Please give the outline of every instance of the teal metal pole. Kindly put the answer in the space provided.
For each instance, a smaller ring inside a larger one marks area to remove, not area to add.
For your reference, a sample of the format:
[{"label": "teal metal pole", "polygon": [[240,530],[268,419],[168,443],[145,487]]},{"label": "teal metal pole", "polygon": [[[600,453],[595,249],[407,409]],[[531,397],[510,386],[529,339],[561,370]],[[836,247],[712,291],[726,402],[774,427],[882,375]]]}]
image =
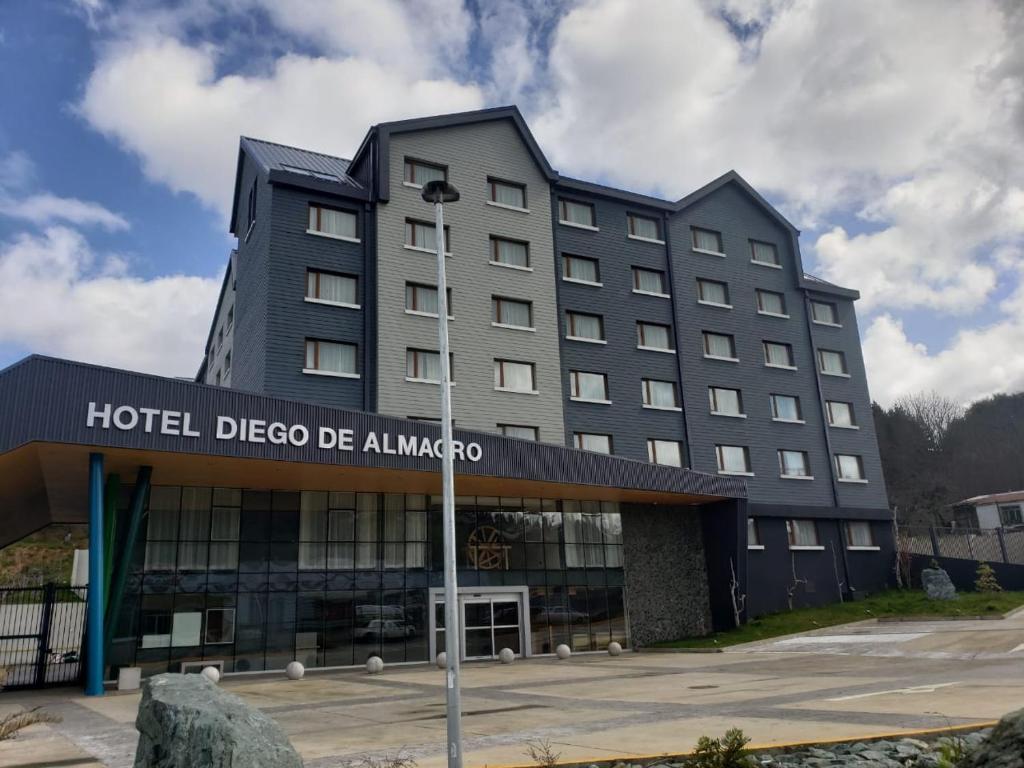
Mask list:
[{"label": "teal metal pole", "polygon": [[148,466],[142,466],[137,475],[130,504],[128,528],[120,558],[112,558],[114,574],[111,587],[111,596],[107,615],[104,646],[108,655],[121,609],[132,557],[136,545],[147,494],[149,490],[152,468]]},{"label": "teal metal pole", "polygon": [[103,608],[105,583],[104,572],[104,543],[105,533],[103,521],[104,514],[104,456],[99,453],[90,453],[89,462],[89,581],[88,592],[86,678],[85,695],[90,696],[102,696],[104,692],[103,683],[104,666],[103,647]]}]

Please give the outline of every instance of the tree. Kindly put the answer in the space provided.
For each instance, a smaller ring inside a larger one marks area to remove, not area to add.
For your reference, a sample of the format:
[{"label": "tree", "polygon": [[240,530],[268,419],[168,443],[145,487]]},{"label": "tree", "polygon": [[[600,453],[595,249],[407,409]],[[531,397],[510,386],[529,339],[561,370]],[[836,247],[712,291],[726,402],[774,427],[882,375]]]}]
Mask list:
[{"label": "tree", "polygon": [[952,424],[963,417],[964,409],[961,404],[932,390],[932,391],[903,396],[895,401],[893,410],[902,411],[921,426],[927,435],[932,447],[937,450],[941,449],[946,433]]},{"label": "tree", "polygon": [[1003,590],[998,581],[993,568],[988,563],[980,562],[976,571],[975,589],[979,592],[998,592]]}]

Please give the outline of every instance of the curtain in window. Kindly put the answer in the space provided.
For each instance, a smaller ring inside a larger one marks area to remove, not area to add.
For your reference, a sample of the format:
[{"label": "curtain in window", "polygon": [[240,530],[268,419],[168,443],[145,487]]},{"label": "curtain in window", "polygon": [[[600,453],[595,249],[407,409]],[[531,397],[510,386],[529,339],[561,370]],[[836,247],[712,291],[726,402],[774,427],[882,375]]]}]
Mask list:
[{"label": "curtain in window", "polygon": [[319,342],[319,369],[339,373],[355,373],[356,367],[356,349],[354,345],[325,342]]},{"label": "curtain in window", "polygon": [[584,399],[595,400],[603,400],[607,398],[606,385],[606,381],[604,376],[600,374],[576,372],[577,388],[577,397]]},{"label": "curtain in window", "polygon": [[417,163],[411,163],[413,183],[424,185],[433,180],[444,180],[445,176],[444,169],[428,165]]},{"label": "curtain in window", "polygon": [[504,374],[504,387],[510,389],[526,391],[533,391],[533,370],[531,365],[522,363],[506,362],[497,364],[503,366]]},{"label": "curtain in window", "polygon": [[646,270],[636,270],[636,286],[637,290],[653,293],[664,293],[662,277],[662,273]]},{"label": "curtain in window", "polygon": [[145,570],[173,570],[175,565],[178,513],[177,509],[171,510],[150,509],[148,516],[147,541],[145,559]]},{"label": "curtain in window", "polygon": [[437,290],[429,287],[408,285],[407,288],[407,308],[417,311],[435,314],[439,312],[438,297]]},{"label": "curtain in window", "polygon": [[320,283],[320,291],[319,298],[327,301],[356,304],[356,281],[348,277],[321,273],[319,277]]},{"label": "curtain in window", "polygon": [[766,362],[770,365],[787,366],[791,365],[790,358],[789,349],[786,345],[769,343],[765,345]]},{"label": "curtain in window", "polygon": [[435,227],[428,225],[418,223],[408,222],[406,226],[406,244],[433,251],[437,248]]},{"label": "curtain in window", "polygon": [[715,412],[735,414],[740,413],[739,394],[736,390],[726,389],[714,389],[713,394],[712,407]]},{"label": "curtain in window", "polygon": [[376,569],[378,565],[378,519],[377,498],[376,494],[359,494],[357,498],[356,523],[356,568],[363,569]]},{"label": "curtain in window", "polygon": [[660,349],[670,349],[669,329],[665,326],[650,324],[642,324],[640,330],[640,345]]},{"label": "curtain in window", "polygon": [[645,382],[649,400],[648,404],[657,407],[674,407],[677,405],[676,398],[676,392],[674,384],[669,382],[646,380]]},{"label": "curtain in window", "polygon": [[848,538],[848,543],[852,546],[873,546],[873,541],[869,524],[864,522],[847,522]]},{"label": "curtain in window", "polygon": [[502,240],[495,240],[496,256],[496,260],[501,263],[524,267],[528,267],[528,251],[525,244]]},{"label": "curtain in window", "polygon": [[781,419],[795,421],[799,419],[800,415],[796,399],[791,397],[775,397],[776,418]]},{"label": "curtain in window", "polygon": [[840,402],[828,402],[828,409],[831,423],[836,426],[852,426],[852,415],[848,404]]},{"label": "curtain in window", "polygon": [[[332,509],[329,513],[327,568],[332,569],[352,569],[354,565],[354,535],[355,511],[351,509]],[[354,494],[331,494],[333,503],[336,495],[352,496]],[[354,506],[354,498],[350,500],[341,500]]]},{"label": "curtain in window", "polygon": [[494,189],[495,202],[502,204],[521,208],[525,206],[524,193],[522,189],[518,187],[496,183]]},{"label": "curtain in window", "polygon": [[760,307],[763,312],[767,312],[775,314],[784,314],[783,300],[781,295],[770,292],[759,292]]},{"label": "curtain in window", "polygon": [[356,238],[356,216],[347,212],[338,211],[326,208],[320,208],[320,215],[321,231],[333,235]]},{"label": "curtain in window", "polygon": [[566,568],[580,568],[585,566],[585,551],[583,541],[583,530],[582,515],[578,513],[565,513],[563,517],[563,529],[564,535]]},{"label": "curtain in window", "polygon": [[325,543],[327,528],[327,493],[304,491],[300,496],[299,569],[323,569],[325,565]]},{"label": "curtain in window", "polygon": [[782,467],[782,474],[789,476],[807,476],[806,458],[802,452],[792,451],[781,451]]},{"label": "curtain in window", "polygon": [[564,259],[564,266],[565,276],[577,280],[592,282],[598,282],[597,263],[591,260],[566,256]]},{"label": "curtain in window", "polygon": [[405,568],[426,568],[427,515],[425,510],[408,509],[405,514],[405,527],[406,549]]},{"label": "curtain in window", "polygon": [[822,371],[829,373],[845,373],[845,367],[843,358],[841,354],[834,351],[822,350],[819,352],[820,356]]},{"label": "curtain in window", "polygon": [[672,466],[681,466],[681,456],[678,442],[674,441],[658,440],[650,440],[648,444],[649,452],[649,459],[658,464]]},{"label": "curtain in window", "polygon": [[571,314],[571,331],[570,335],[577,337],[591,339],[602,339],[602,334],[601,321],[599,317],[589,315],[575,314]]},{"label": "curtain in window", "polygon": [[608,435],[588,434],[582,433],[578,435],[579,439],[579,446],[582,450],[586,450],[606,454],[610,454],[610,441]]},{"label": "curtain in window", "polygon": [[441,375],[439,353],[414,350],[409,350],[407,354],[407,375],[411,378],[423,379],[430,381],[440,381]]},{"label": "curtain in window", "polygon": [[778,264],[777,252],[774,246],[766,243],[753,242],[753,258],[755,261],[772,264]]},{"label": "curtain in window", "polygon": [[793,546],[817,546],[819,543],[815,520],[789,520],[788,524],[790,535],[790,544]]},{"label": "curtain in window", "polygon": [[861,479],[862,475],[860,462],[858,457],[854,455],[837,455],[837,463],[840,477],[844,479]]},{"label": "curtain in window", "polygon": [[709,281],[701,281],[700,288],[701,300],[721,304],[728,304],[725,286],[720,283]]},{"label": "curtain in window", "polygon": [[523,327],[531,327],[530,309],[530,305],[526,303],[513,301],[501,300],[499,306],[499,317],[498,322]]},{"label": "curtain in window", "polygon": [[213,508],[211,516],[211,541],[209,559],[209,569],[214,570],[236,570],[238,561],[239,515],[239,508]]},{"label": "curtain in window", "polygon": [[568,201],[563,201],[563,208],[564,220],[572,223],[593,226],[593,210],[589,205]]},{"label": "curtain in window", "polygon": [[707,354],[718,357],[724,357],[729,358],[733,357],[733,350],[731,337],[718,334],[705,334],[705,342],[707,350]]},{"label": "curtain in window", "polygon": [[694,230],[694,243],[696,248],[716,252],[720,252],[720,241],[718,233],[702,230]]},{"label": "curtain in window", "polygon": [[383,535],[385,543],[384,550],[384,567],[392,569],[404,567],[404,542],[405,538],[404,499],[403,494],[386,494],[384,498],[384,528]]},{"label": "curtain in window", "polygon": [[722,471],[741,472],[747,471],[746,457],[746,453],[742,446],[719,446],[719,455]]},{"label": "curtain in window", "polygon": [[657,240],[659,235],[657,222],[650,219],[639,217],[632,217],[633,229],[633,235]]}]

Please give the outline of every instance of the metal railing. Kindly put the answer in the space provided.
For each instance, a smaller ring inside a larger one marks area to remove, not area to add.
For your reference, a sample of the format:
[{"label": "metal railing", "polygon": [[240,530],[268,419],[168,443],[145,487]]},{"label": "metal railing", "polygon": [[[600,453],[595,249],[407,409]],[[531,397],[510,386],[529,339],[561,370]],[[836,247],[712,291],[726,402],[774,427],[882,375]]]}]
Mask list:
[{"label": "metal railing", "polygon": [[952,529],[919,527],[900,528],[898,546],[900,552],[911,554],[986,562],[993,562],[1024,565],[1024,528],[969,529],[965,528]]},{"label": "metal railing", "polygon": [[74,683],[80,679],[83,634],[85,623],[87,588],[49,583],[38,587],[0,587],[0,684],[7,688],[33,688]]}]

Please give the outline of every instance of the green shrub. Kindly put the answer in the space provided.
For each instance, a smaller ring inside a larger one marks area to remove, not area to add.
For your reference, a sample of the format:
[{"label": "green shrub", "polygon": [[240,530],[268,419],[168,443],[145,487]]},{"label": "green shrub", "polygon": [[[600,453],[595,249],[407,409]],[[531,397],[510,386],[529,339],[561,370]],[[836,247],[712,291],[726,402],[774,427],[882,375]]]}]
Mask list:
[{"label": "green shrub", "polygon": [[692,768],[753,768],[757,765],[753,758],[746,754],[745,746],[750,740],[740,729],[734,728],[728,730],[722,739],[712,738],[705,736],[700,737],[696,747],[687,764]]}]

